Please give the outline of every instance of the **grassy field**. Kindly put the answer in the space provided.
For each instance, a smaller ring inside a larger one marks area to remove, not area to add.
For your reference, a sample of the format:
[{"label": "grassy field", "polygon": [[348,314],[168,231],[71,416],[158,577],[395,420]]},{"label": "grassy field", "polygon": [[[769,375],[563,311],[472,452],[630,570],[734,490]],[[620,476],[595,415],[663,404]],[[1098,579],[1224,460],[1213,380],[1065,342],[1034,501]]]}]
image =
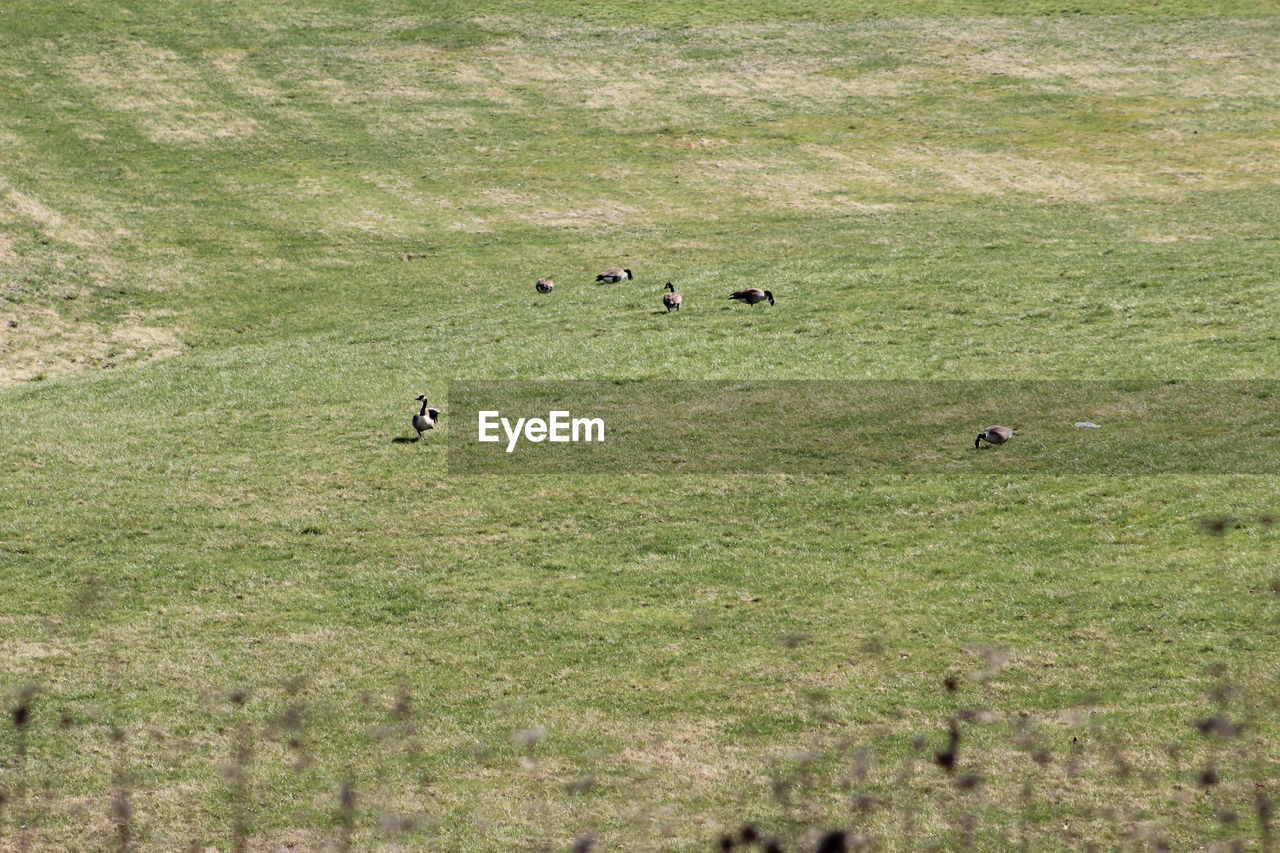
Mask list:
[{"label": "grassy field", "polygon": [[[747,820],[805,850],[810,828],[853,827],[877,849],[1069,849],[1271,843],[1265,818],[1280,775],[1280,618],[1276,476],[1256,474],[1013,475],[986,468],[942,474],[456,476],[445,468],[444,435],[404,444],[416,394],[444,400],[451,379],[1275,379],[1279,375],[1280,9],[1274,2],[887,2],[880,4],[605,2],[434,3],[137,2],[41,4],[20,0],[0,6],[0,685],[10,716],[0,736],[0,850],[562,850],[590,831],[602,849],[703,850]],[[740,286],[770,287],[778,305],[749,308],[723,298]],[[953,719],[963,730],[953,773],[938,767]],[[684,292],[685,310],[667,317],[658,300],[668,279]],[[593,275],[613,264],[635,270],[635,281],[596,287]]]}]

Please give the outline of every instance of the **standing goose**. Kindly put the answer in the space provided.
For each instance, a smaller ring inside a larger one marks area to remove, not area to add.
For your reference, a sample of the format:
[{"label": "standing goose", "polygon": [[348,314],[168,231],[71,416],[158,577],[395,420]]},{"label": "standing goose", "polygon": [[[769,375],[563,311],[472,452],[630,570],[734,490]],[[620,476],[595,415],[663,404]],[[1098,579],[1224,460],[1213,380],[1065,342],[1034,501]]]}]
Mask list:
[{"label": "standing goose", "polygon": [[633,277],[631,270],[614,267],[605,270],[595,278],[596,281],[610,284],[618,282],[625,279],[632,279]]},{"label": "standing goose", "polygon": [[1013,429],[1003,426],[990,426],[978,434],[975,440],[975,449],[980,449],[980,442],[985,441],[992,445],[1002,444],[1006,442],[1015,434]]},{"label": "standing goose", "polygon": [[682,303],[682,295],[676,291],[672,283],[668,282],[665,286],[665,290],[670,292],[664,292],[662,299],[662,303],[666,308],[668,314],[673,308],[679,310]]},{"label": "standing goose", "polygon": [[728,298],[736,300],[752,305],[768,300],[772,307],[775,303],[773,295],[770,291],[757,288],[749,288],[734,292]]},{"label": "standing goose", "polygon": [[433,429],[440,414],[440,410],[433,408],[428,408],[426,395],[419,395],[416,399],[422,403],[421,410],[412,417],[412,425],[418,434],[417,439],[420,440],[423,431]]},{"label": "standing goose", "polygon": [[554,288],[554,282],[548,278],[539,278],[535,284],[535,287],[538,293],[544,294],[552,292]]}]

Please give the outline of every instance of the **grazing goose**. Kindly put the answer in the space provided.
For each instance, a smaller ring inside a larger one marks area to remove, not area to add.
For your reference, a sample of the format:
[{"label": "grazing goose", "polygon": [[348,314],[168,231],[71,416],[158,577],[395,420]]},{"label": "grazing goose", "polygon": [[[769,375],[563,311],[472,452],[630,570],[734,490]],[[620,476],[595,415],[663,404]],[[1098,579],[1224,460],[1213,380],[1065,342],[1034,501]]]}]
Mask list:
[{"label": "grazing goose", "polygon": [[547,278],[541,278],[535,283],[535,287],[538,293],[544,294],[552,292],[554,288],[554,282]]},{"label": "grazing goose", "polygon": [[975,440],[975,449],[980,448],[980,442],[984,440],[993,445],[1005,443],[1015,434],[1013,429],[1003,426],[990,426],[982,432],[980,432]]},{"label": "grazing goose", "polygon": [[775,304],[773,295],[770,291],[757,288],[749,288],[734,292],[728,298],[740,301],[752,305],[768,300],[771,305]]},{"label": "grazing goose", "polygon": [[412,425],[418,434],[419,440],[423,431],[433,429],[440,414],[440,410],[433,408],[428,408],[426,395],[419,395],[416,399],[422,402],[421,410],[412,417]]},{"label": "grazing goose", "polygon": [[665,290],[670,292],[664,292],[662,299],[662,303],[666,308],[668,314],[673,308],[679,310],[682,303],[682,296],[679,292],[675,291],[674,285],[669,281],[665,286]]},{"label": "grazing goose", "polygon": [[605,270],[595,278],[596,282],[611,283],[616,283],[625,279],[632,279],[633,277],[631,270],[614,267]]}]

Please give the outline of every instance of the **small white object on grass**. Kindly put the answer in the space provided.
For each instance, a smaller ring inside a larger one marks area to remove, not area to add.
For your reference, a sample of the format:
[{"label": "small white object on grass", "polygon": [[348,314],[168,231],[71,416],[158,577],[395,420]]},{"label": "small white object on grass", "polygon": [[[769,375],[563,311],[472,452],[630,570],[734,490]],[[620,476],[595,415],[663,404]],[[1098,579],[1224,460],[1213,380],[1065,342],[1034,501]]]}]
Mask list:
[{"label": "small white object on grass", "polygon": [[1101,428],[1101,425],[1088,421],[1078,421],[1073,424],[1077,428]]}]

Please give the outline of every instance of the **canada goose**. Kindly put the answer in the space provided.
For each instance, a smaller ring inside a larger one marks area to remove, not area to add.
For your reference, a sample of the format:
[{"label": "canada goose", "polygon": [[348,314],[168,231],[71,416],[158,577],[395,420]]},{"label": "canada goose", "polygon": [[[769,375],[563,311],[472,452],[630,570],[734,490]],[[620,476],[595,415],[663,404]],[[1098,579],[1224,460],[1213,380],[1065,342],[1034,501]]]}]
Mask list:
[{"label": "canada goose", "polygon": [[754,305],[767,299],[771,305],[775,304],[773,295],[770,291],[757,288],[749,288],[734,292],[728,297],[731,299],[741,301],[751,305]]},{"label": "canada goose", "polygon": [[547,278],[541,278],[535,283],[535,287],[538,293],[546,294],[551,292],[554,288],[554,282]]},{"label": "canada goose", "polygon": [[422,403],[421,410],[412,417],[412,425],[418,434],[419,440],[423,431],[433,429],[440,414],[440,410],[433,408],[428,408],[426,395],[419,395],[416,399]]},{"label": "canada goose", "polygon": [[1003,426],[990,426],[982,432],[980,432],[975,440],[975,449],[980,448],[980,442],[984,440],[993,445],[1005,443],[1015,434],[1013,429]]},{"label": "canada goose", "polygon": [[665,286],[665,290],[670,292],[664,292],[662,299],[662,303],[666,308],[668,314],[673,308],[679,310],[682,303],[682,296],[679,292],[675,291],[674,285],[669,281]]},{"label": "canada goose", "polygon": [[633,279],[632,270],[613,267],[605,270],[595,278],[596,282],[615,283],[625,279]]}]

